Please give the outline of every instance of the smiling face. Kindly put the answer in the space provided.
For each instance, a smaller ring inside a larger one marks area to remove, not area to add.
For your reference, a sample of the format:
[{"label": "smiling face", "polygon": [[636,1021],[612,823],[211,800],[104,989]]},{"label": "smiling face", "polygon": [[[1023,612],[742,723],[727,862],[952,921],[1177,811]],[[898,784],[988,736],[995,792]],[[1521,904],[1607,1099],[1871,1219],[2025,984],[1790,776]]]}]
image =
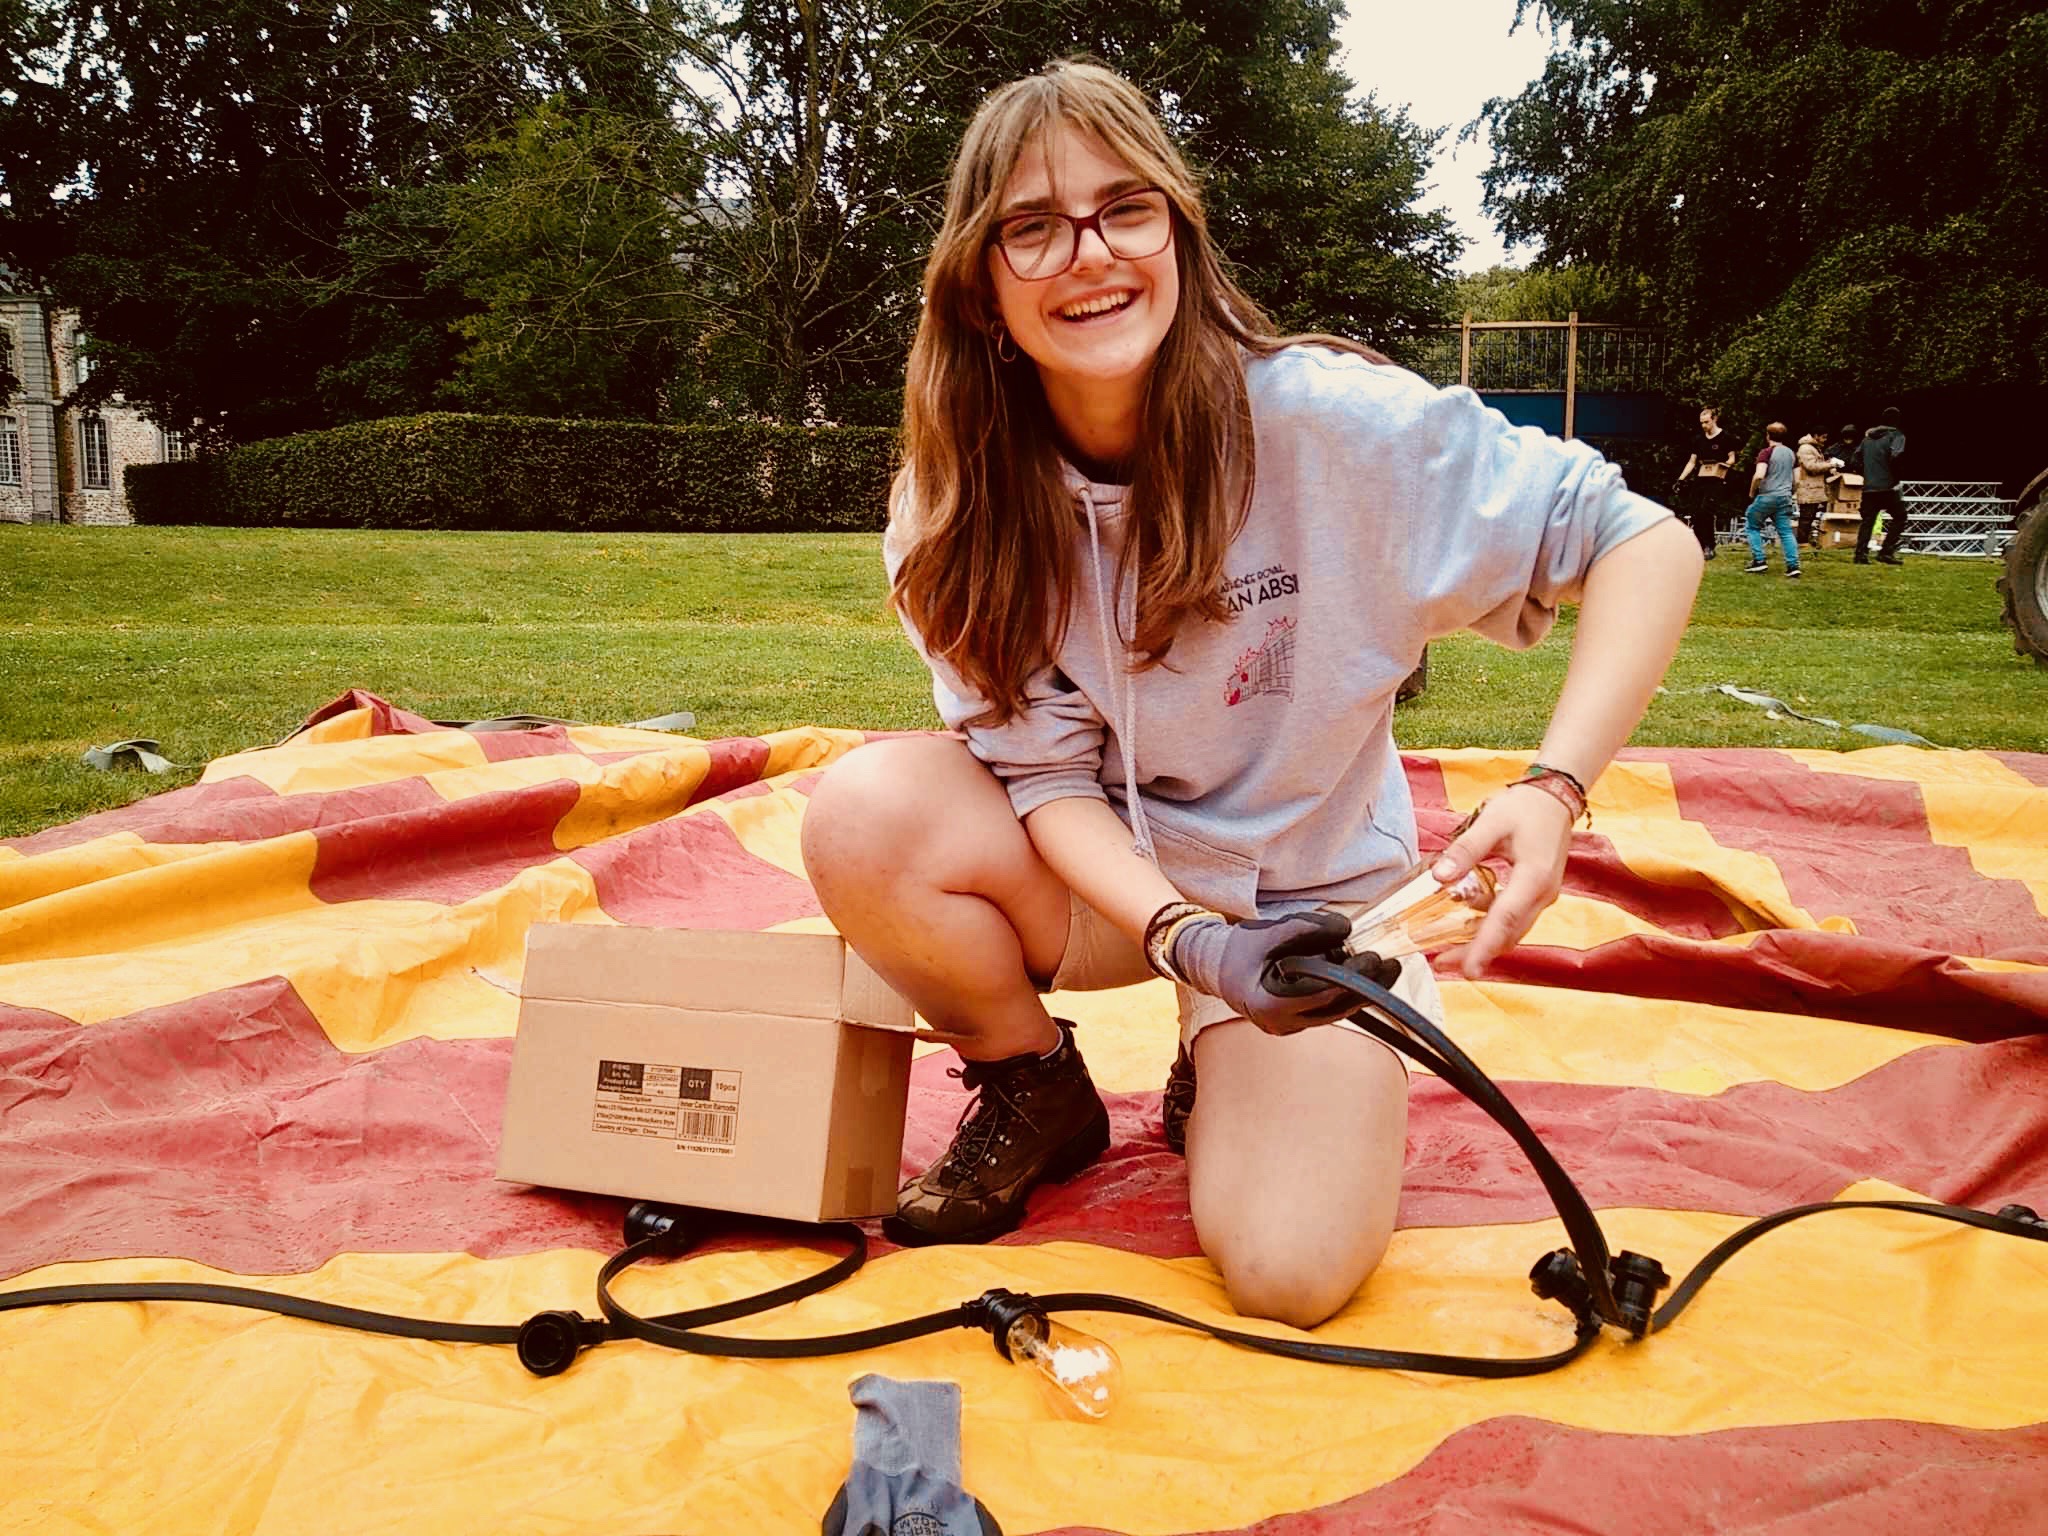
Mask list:
[{"label": "smiling face", "polygon": [[[1081,232],[1072,265],[1058,276],[1033,282],[1018,278],[993,243],[986,257],[997,310],[1016,346],[1036,364],[1056,418],[1085,451],[1102,451],[1088,430],[1075,431],[1081,419],[1098,421],[1134,410],[1179,305],[1179,280],[1174,240],[1154,255],[1132,260],[1114,256],[1094,229]],[[999,218],[1046,207],[1083,218],[1146,183],[1094,138],[1055,126],[1022,153],[999,201]],[[1114,228],[1114,210],[1103,215]]]}]

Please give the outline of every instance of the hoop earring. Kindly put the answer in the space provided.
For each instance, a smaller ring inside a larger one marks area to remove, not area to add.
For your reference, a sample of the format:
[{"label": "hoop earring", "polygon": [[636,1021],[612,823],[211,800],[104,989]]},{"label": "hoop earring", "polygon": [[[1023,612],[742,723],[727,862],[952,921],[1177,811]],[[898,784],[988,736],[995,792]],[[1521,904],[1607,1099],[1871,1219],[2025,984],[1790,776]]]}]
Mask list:
[{"label": "hoop earring", "polygon": [[1018,352],[1006,327],[999,321],[992,328],[990,333],[994,344],[995,355],[1000,362],[1008,364],[1017,361]]}]

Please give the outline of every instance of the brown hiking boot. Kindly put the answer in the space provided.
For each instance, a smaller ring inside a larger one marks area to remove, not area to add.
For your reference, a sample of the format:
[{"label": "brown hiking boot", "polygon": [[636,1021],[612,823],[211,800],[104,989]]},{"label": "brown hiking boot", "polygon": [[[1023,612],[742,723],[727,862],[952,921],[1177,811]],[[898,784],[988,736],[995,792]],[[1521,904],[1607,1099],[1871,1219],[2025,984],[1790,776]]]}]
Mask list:
[{"label": "brown hiking boot", "polygon": [[980,1094],[961,1119],[950,1148],[930,1169],[901,1189],[897,1214],[882,1223],[884,1235],[903,1245],[985,1242],[1015,1228],[1022,1218],[1029,1192],[1043,1182],[1061,1182],[1090,1165],[1106,1150],[1111,1136],[1107,1112],[1089,1077],[1068,1022],[1056,1019],[1062,1042],[1050,1057],[1028,1054],[990,1062],[969,1062],[949,1072]]},{"label": "brown hiking boot", "polygon": [[1162,1095],[1162,1123],[1165,1141],[1171,1151],[1184,1157],[1186,1153],[1186,1126],[1194,1105],[1197,1085],[1195,1066],[1188,1044],[1183,1043],[1170,1070]]}]

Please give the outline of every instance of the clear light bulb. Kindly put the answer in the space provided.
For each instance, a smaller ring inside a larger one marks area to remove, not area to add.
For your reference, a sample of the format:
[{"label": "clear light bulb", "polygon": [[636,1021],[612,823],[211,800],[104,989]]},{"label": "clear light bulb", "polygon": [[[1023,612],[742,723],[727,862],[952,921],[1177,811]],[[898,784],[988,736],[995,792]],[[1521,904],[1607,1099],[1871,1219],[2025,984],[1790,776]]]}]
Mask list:
[{"label": "clear light bulb", "polygon": [[1009,1359],[1038,1375],[1054,1408],[1066,1417],[1090,1421],[1103,1420],[1115,1405],[1121,1390],[1121,1365],[1114,1350],[1101,1340],[1035,1313],[1017,1317],[1010,1325],[1004,1338]]},{"label": "clear light bulb", "polygon": [[1497,877],[1482,864],[1447,884],[1438,882],[1426,861],[1412,867],[1393,891],[1370,907],[1359,904],[1332,903],[1332,908],[1352,919],[1347,949],[1351,954],[1370,950],[1386,960],[1413,954],[1428,954],[1469,941],[1476,935],[1497,892]]}]

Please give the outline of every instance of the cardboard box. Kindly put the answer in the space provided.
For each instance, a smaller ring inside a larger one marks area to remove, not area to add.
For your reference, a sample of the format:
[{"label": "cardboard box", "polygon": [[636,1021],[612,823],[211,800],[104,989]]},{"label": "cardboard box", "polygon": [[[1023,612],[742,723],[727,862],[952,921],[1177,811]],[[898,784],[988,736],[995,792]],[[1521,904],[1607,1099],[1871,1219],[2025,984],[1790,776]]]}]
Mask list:
[{"label": "cardboard box", "polygon": [[1854,546],[1861,523],[1860,513],[1852,512],[1830,511],[1823,514],[1819,524],[1818,541],[1823,548],[1835,548]]},{"label": "cardboard box", "polygon": [[497,1175],[505,1180],[797,1220],[830,1220],[886,1214],[895,1208],[913,1037],[913,1011],[837,935],[539,925],[530,931]]}]

